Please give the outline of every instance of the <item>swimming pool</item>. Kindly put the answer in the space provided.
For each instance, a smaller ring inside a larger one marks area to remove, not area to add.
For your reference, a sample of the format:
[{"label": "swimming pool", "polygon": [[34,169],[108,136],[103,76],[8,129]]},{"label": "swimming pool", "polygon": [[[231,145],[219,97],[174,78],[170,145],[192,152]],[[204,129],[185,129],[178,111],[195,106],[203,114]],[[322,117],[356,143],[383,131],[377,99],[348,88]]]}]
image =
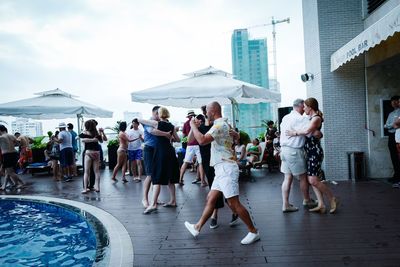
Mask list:
[{"label": "swimming pool", "polygon": [[133,266],[133,253],[132,244],[129,236],[122,224],[108,213],[95,207],[79,202],[55,198],[18,196],[1,196],[0,201],[0,266]]}]

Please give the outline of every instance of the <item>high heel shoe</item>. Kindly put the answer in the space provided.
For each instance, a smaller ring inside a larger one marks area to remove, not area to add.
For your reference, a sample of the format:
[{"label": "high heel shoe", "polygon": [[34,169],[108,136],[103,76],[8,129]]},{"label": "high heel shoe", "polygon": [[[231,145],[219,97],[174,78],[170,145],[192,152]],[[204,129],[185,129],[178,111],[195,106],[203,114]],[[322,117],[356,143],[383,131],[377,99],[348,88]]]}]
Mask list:
[{"label": "high heel shoe", "polygon": [[330,211],[329,209],[330,214],[332,214],[336,212],[338,205],[339,207],[339,202],[337,198],[335,197],[333,197],[330,203]]},{"label": "high heel shoe", "polygon": [[324,214],[326,213],[326,207],[324,206],[318,206],[316,207],[308,210],[311,212],[314,212]]}]

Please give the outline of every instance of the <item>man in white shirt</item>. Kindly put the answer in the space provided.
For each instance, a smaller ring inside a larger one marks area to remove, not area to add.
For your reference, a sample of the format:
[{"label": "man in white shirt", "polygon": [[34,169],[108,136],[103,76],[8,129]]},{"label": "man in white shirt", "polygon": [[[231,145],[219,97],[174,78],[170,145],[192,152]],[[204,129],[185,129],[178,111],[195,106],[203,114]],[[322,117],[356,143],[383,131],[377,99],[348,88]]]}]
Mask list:
[{"label": "man in white shirt", "polygon": [[132,128],[126,132],[129,138],[129,140],[136,140],[132,142],[129,142],[128,147],[128,155],[129,167],[129,171],[135,175],[135,168],[137,171],[138,176],[133,178],[134,181],[139,182],[141,181],[142,171],[142,144],[144,140],[143,135],[143,131],[138,127],[139,123],[137,119],[133,119],[132,122]]},{"label": "man in white shirt", "polygon": [[388,181],[390,181],[395,183],[400,182],[400,164],[396,146],[395,135],[396,130],[395,125],[396,120],[400,117],[400,110],[399,105],[400,97],[397,95],[391,98],[391,104],[394,110],[388,115],[385,126],[384,126],[388,131],[388,147],[390,154],[391,160],[393,167],[394,173],[393,177]]},{"label": "man in white shirt", "polygon": [[255,227],[246,208],[240,203],[239,196],[239,185],[238,181],[239,175],[239,170],[235,158],[234,152],[232,148],[233,139],[229,134],[230,127],[222,117],[220,104],[217,102],[213,102],[207,105],[207,116],[213,124],[212,128],[204,135],[199,130],[194,118],[190,122],[191,130],[193,135],[200,145],[205,145],[211,143],[211,153],[210,166],[213,166],[215,170],[215,177],[207,198],[207,202],[201,217],[196,224],[191,224],[186,221],[185,226],[190,233],[197,238],[202,227],[211,216],[214,210],[216,202],[222,192],[234,214],[238,214],[239,218],[245,223],[248,228],[249,232],[246,237],[241,240],[241,244],[245,245],[253,243],[260,239],[259,232]]},{"label": "man in white shirt", "polygon": [[300,187],[303,194],[303,205],[309,208],[315,207],[315,202],[309,197],[309,184],[307,180],[305,153],[303,148],[305,141],[305,136],[295,136],[291,137],[286,135],[286,131],[291,130],[300,130],[309,124],[309,119],[303,115],[304,111],[304,100],[300,99],[296,99],[293,103],[293,109],[290,113],[283,117],[280,127],[280,133],[281,131],[280,139],[281,151],[280,155],[281,159],[281,172],[285,174],[282,186],[282,197],[283,201],[282,210],[285,213],[298,211],[298,208],[289,203],[289,196],[291,187],[293,180],[293,176],[299,176],[300,182]]}]

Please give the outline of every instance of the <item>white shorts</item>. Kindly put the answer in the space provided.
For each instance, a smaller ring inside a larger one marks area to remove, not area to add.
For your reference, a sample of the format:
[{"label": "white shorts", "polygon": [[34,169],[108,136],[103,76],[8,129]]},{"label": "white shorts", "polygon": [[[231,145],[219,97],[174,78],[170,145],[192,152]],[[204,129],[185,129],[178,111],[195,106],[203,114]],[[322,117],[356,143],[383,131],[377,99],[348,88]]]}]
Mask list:
[{"label": "white shorts", "polygon": [[211,190],[216,190],[222,192],[225,198],[230,198],[239,195],[239,169],[237,163],[226,162],[220,163],[214,166],[215,172],[215,176],[214,180],[212,184]]},{"label": "white shorts", "polygon": [[193,162],[194,155],[195,157],[196,155],[197,161],[200,165],[202,163],[202,159],[201,157],[199,145],[195,145],[191,146],[187,146],[185,154],[184,162],[191,163]]},{"label": "white shorts", "polygon": [[285,174],[291,174],[295,176],[300,175],[306,173],[306,168],[305,153],[303,148],[294,148],[283,146],[281,149],[280,158],[281,156],[281,172]]}]

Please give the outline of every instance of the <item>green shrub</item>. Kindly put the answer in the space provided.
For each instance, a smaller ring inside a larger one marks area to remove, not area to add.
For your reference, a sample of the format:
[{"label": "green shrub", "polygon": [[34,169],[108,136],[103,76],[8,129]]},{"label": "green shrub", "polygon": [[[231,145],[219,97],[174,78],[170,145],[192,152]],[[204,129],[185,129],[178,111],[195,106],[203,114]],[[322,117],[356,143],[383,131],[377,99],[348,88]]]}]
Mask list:
[{"label": "green shrub", "polygon": [[265,137],[264,133],[260,133],[257,138],[259,138],[257,139],[261,142],[264,142],[265,141]]},{"label": "green shrub", "polygon": [[117,139],[111,139],[113,140],[109,140],[107,144],[108,149],[109,148],[112,147],[116,147],[114,146],[118,147],[119,145],[119,140]]},{"label": "green shrub", "polygon": [[32,147],[30,148],[35,149],[41,149],[46,148],[46,145],[48,145],[44,142],[42,142],[46,136],[37,136],[39,137],[34,137],[33,140]]},{"label": "green shrub", "polygon": [[188,137],[186,136],[184,137],[182,137],[181,140],[182,143],[187,143],[188,141]]},{"label": "green shrub", "polygon": [[247,145],[247,144],[251,142],[250,136],[245,132],[243,131],[239,131],[240,138],[243,145],[244,144],[246,147]]}]

